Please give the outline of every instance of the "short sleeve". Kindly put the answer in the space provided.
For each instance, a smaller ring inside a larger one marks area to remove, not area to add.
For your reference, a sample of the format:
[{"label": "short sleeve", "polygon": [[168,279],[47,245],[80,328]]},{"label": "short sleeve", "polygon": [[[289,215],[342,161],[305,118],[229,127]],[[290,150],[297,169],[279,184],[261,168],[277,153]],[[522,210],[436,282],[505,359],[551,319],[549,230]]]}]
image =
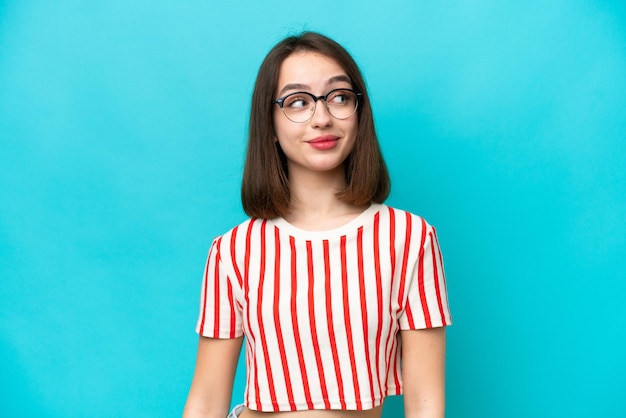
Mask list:
[{"label": "short sleeve", "polygon": [[226,339],[239,337],[243,334],[242,327],[242,317],[241,310],[237,303],[234,295],[233,282],[225,270],[220,253],[222,241],[222,237],[218,237],[213,241],[207,258],[201,290],[200,311],[195,331],[202,336]]},{"label": "short sleeve", "polygon": [[409,275],[406,279],[405,288],[406,296],[404,309],[399,319],[400,329],[405,330],[431,328],[451,325],[451,317],[448,302],[447,289],[442,256],[434,227],[421,220],[422,224],[421,233],[416,238],[420,246],[416,257],[409,270]]}]

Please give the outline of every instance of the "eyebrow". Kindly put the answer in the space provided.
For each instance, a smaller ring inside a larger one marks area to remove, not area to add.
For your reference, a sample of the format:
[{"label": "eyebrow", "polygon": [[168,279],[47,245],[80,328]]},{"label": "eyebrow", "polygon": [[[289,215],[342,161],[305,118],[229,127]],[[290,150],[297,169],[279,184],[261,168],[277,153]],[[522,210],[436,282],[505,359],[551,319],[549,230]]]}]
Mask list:
[{"label": "eyebrow", "polygon": [[[286,85],[279,91],[278,96],[282,96],[286,91],[291,90],[303,90],[305,91],[311,87],[307,85],[299,83],[291,83]],[[333,84],[339,82],[344,82],[352,84],[351,79],[346,75],[338,75],[334,76],[327,80],[325,84],[328,85]]]}]

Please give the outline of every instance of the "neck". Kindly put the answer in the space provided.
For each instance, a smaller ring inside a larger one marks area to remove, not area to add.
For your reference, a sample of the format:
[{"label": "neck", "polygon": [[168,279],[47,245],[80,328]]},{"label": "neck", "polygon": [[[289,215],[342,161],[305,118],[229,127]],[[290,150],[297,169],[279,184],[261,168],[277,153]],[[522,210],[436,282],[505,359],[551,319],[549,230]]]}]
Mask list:
[{"label": "neck", "polygon": [[290,211],[284,218],[292,224],[303,229],[316,230],[330,229],[341,226],[360,214],[367,207],[360,207],[341,201],[335,195],[346,187],[344,171],[343,167],[339,167],[331,172],[301,172],[289,169],[289,181],[291,196]]}]

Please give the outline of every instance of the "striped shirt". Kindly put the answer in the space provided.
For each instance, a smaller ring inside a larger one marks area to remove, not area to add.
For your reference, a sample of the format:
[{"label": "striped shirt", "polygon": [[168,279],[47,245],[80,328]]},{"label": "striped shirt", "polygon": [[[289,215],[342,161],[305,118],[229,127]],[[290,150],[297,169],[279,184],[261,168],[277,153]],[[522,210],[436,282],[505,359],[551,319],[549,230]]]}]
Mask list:
[{"label": "striped shirt", "polygon": [[214,338],[233,338],[245,335],[247,378],[245,402],[250,409],[262,411],[289,411],[319,409],[361,410],[373,408],[381,404],[386,396],[402,393],[400,330],[418,329],[445,326],[451,324],[442,259],[435,230],[419,216],[380,204],[372,204],[366,211],[344,226],[328,231],[306,231],[296,228],[281,218],[269,220],[249,219],[213,241],[208,257],[201,292],[201,308],[196,330],[201,335]]}]

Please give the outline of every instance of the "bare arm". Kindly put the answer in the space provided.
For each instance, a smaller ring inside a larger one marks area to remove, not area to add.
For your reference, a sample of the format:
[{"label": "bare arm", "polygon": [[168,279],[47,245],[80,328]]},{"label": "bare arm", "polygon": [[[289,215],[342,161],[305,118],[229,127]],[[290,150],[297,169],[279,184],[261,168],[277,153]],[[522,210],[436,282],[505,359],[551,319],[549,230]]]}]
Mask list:
[{"label": "bare arm", "polygon": [[417,330],[401,331],[402,347],[402,367],[404,394],[405,418],[445,418],[445,327],[437,328]]},{"label": "bare arm", "polygon": [[228,415],[231,399],[234,376],[242,343],[243,337],[232,339],[214,339],[201,336],[199,340],[195,371],[192,383],[183,413],[183,418],[211,418],[216,417],[223,418]]}]

